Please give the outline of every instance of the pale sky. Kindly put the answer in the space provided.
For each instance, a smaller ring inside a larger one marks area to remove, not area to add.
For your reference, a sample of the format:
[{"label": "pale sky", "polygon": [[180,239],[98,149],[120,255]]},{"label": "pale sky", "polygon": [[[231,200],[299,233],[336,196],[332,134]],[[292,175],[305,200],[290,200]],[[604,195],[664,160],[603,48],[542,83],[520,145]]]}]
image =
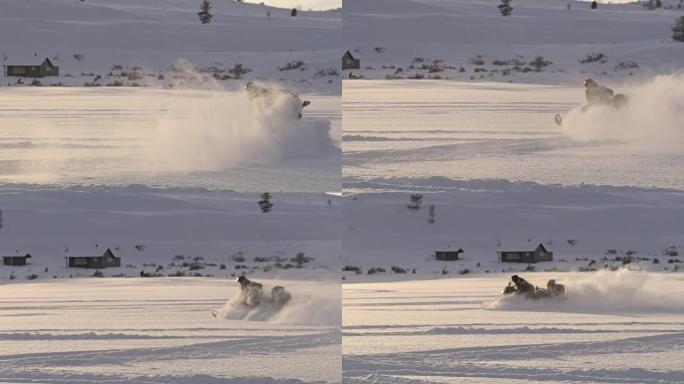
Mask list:
[{"label": "pale sky", "polygon": [[337,8],[342,6],[342,0],[245,0],[253,3],[261,3],[262,1],[268,5],[277,7],[290,8],[300,6],[305,10],[310,8],[316,10]]}]

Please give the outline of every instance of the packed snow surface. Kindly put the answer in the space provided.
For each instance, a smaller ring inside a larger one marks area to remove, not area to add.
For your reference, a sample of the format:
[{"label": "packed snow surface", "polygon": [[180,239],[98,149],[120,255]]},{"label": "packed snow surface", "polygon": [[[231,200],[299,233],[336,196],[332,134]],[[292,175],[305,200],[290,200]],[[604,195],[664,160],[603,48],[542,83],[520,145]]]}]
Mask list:
[{"label": "packed snow surface", "polygon": [[684,346],[684,303],[679,295],[673,294],[684,289],[682,275],[620,271],[582,274],[572,273],[549,273],[525,275],[533,284],[544,285],[547,279],[554,278],[568,287],[567,299],[550,303],[512,300],[488,310],[482,307],[497,300],[509,277],[503,274],[472,276],[434,280],[347,284],[343,285],[343,375],[345,383],[511,383],[548,382],[595,383],[682,383],[684,375],[681,364]]},{"label": "packed snow surface", "polygon": [[301,97],[313,102],[306,109],[301,120],[294,114],[297,102],[293,97],[280,96],[270,106],[249,98],[247,92],[238,87],[231,91],[212,89],[199,90],[179,89],[167,90],[132,88],[2,88],[0,114],[0,181],[12,183],[68,184],[101,184],[118,185],[139,184],[162,187],[198,187],[247,191],[309,191],[322,192],[339,190],[339,98],[334,96]]},{"label": "packed snow surface", "polygon": [[[233,280],[192,278],[118,279],[105,278],[46,281],[0,285],[0,381],[7,383],[44,382],[62,383],[71,382],[168,383],[254,383],[265,384],[340,383],[340,297],[339,282],[305,282],[293,280],[263,280],[268,284],[284,284],[293,294],[293,309],[270,321],[227,320],[214,318],[210,311],[226,302],[238,288]],[[306,306],[307,300],[315,300],[326,305]]]}]

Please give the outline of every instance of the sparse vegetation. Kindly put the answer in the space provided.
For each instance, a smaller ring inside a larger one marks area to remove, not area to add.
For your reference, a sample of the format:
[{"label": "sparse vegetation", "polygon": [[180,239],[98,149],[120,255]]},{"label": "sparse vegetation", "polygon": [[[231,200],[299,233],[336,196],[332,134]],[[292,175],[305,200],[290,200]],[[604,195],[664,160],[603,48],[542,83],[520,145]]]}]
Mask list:
[{"label": "sparse vegetation", "polygon": [[307,69],[307,65],[304,62],[300,60],[295,60],[297,61],[292,61],[288,62],[285,66],[277,68],[281,71],[298,70],[303,71]]},{"label": "sparse vegetation", "polygon": [[269,192],[265,192],[260,195],[261,199],[258,203],[259,206],[262,213],[270,213],[274,205],[270,200],[271,199],[271,195]]},{"label": "sparse vegetation", "polygon": [[353,272],[357,274],[361,274],[362,272],[361,268],[357,266],[353,266],[347,265],[342,268],[342,271],[347,272]]},{"label": "sparse vegetation", "polygon": [[509,16],[512,14],[513,8],[510,4],[513,0],[501,0],[501,4],[497,6],[502,16]]},{"label": "sparse vegetation", "polygon": [[606,62],[606,58],[604,54],[602,53],[591,53],[584,57],[585,58],[578,59],[579,62],[583,64],[598,62],[604,63]]},{"label": "sparse vegetation", "polygon": [[410,201],[408,205],[407,203],[407,208],[411,209],[412,210],[417,210],[421,207],[423,195],[421,194],[415,193],[417,194],[411,194],[410,197]]},{"label": "sparse vegetation", "polygon": [[232,74],[235,79],[239,79],[244,75],[252,71],[251,70],[251,69],[245,67],[241,64],[240,63],[236,63],[232,68],[228,70],[228,73]]},{"label": "sparse vegetation", "polygon": [[675,20],[675,24],[671,27],[673,33],[672,37],[674,41],[684,42],[684,16],[680,16]]},{"label": "sparse vegetation", "polygon": [[197,13],[199,19],[202,24],[206,24],[210,23],[213,16],[210,12],[212,6],[209,0],[203,0],[200,6],[200,12]]}]

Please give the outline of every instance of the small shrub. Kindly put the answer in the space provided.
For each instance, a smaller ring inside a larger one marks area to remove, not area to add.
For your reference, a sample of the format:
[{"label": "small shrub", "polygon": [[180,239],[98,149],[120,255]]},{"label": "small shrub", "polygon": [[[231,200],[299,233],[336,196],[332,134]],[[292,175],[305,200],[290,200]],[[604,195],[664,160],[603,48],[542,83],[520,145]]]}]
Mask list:
[{"label": "small shrub", "polygon": [[383,268],[379,267],[371,267],[367,272],[367,274],[372,275],[370,274],[384,273],[387,271]]},{"label": "small shrub", "polygon": [[406,269],[399,267],[396,266],[392,266],[391,269],[392,272],[402,274],[406,274],[408,272],[407,269]]},{"label": "small shrub", "polygon": [[479,54],[469,59],[469,63],[472,65],[479,66],[481,66],[485,64],[484,60],[483,55]]},{"label": "small shrub", "polygon": [[550,61],[545,60],[543,56],[538,56],[533,60],[528,63],[528,65],[535,69],[533,70],[536,72],[541,72],[546,67],[553,63]]},{"label": "small shrub", "polygon": [[513,10],[513,8],[510,4],[512,0],[501,0],[501,4],[497,6],[502,16],[510,16]]},{"label": "small shrub", "polygon": [[299,60],[297,61],[292,61],[288,62],[285,66],[277,68],[280,70],[278,71],[281,71],[297,70],[303,71],[307,69],[306,65],[303,61]]},{"label": "small shrub", "polygon": [[684,16],[681,16],[675,20],[675,24],[671,27],[673,33],[672,37],[674,41],[684,42]]},{"label": "small shrub", "polygon": [[596,62],[605,62],[606,58],[604,54],[602,53],[591,53],[584,57],[585,58],[578,59],[579,62],[583,64],[591,63]]},{"label": "small shrub", "polygon": [[197,13],[199,19],[202,24],[206,24],[210,23],[213,16],[210,12],[211,8],[212,8],[211,4],[209,0],[203,0],[200,6],[200,12]]},{"label": "small shrub", "polygon": [[342,268],[342,271],[347,272],[353,272],[358,274],[362,272],[360,267],[356,266],[353,266],[347,265]]}]

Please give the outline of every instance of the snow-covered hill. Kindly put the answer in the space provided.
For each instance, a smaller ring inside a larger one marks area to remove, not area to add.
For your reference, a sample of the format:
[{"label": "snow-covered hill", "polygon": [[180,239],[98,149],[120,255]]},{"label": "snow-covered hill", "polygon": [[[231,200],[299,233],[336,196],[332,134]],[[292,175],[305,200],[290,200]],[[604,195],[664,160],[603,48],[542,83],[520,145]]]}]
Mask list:
[{"label": "snow-covered hill", "polygon": [[[496,251],[533,251],[540,242],[554,252],[554,261],[535,264],[533,271],[576,271],[582,268],[599,270],[625,267],[657,271],[681,270],[684,220],[684,195],[680,192],[654,191],[626,188],[588,186],[569,188],[548,187],[527,183],[501,183],[498,187],[491,181],[456,182],[452,191],[439,193],[423,193],[422,208],[415,210],[407,208],[410,194],[397,192],[348,194],[344,199],[344,229],[343,244],[345,265],[361,268],[363,274],[356,274],[352,271],[344,272],[347,280],[426,278],[448,274],[517,272],[530,269],[523,263],[500,263]],[[459,261],[437,261],[435,251],[454,251],[463,248]],[[430,205],[435,207],[434,223],[429,222]],[[381,268],[386,271],[369,275],[369,268]],[[405,269],[406,273],[394,273],[393,266]]]},{"label": "snow-covered hill", "polygon": [[675,1],[665,1],[664,5],[673,9],[646,10],[641,4],[600,4],[597,10],[591,10],[589,2],[558,0],[516,0],[511,3],[514,8],[511,16],[502,17],[497,8],[498,2],[483,0],[460,0],[450,1],[428,0],[349,0],[344,3],[344,46],[361,60],[361,70],[352,70],[354,76],[368,78],[449,78],[461,80],[480,80],[543,83],[580,83],[582,78],[592,77],[605,81],[617,82],[634,77],[647,77],[659,73],[670,73],[682,68],[684,57],[683,43],[673,41],[671,29],[676,17],[684,14]]},{"label": "snow-covered hill", "polygon": [[203,189],[153,189],[141,186],[117,187],[83,187],[3,185],[0,194],[1,221],[0,236],[0,256],[31,254],[30,264],[25,266],[0,265],[0,283],[15,282],[37,279],[89,277],[94,275],[95,269],[65,268],[66,256],[99,256],[109,247],[121,260],[121,268],[102,269],[103,276],[136,277],[142,272],[159,276],[211,276],[231,279],[241,274],[274,278],[301,278],[315,280],[338,280],[341,250],[339,198],[331,195],[312,193],[274,193],[271,201],[274,205],[270,213],[261,213],[258,203],[259,193],[239,193],[227,191],[210,191]]},{"label": "snow-covered hill", "polygon": [[[197,15],[199,2],[184,0],[122,0],[113,2],[108,0],[36,0],[30,1],[10,0],[0,3],[0,36],[4,36],[0,50],[2,64],[22,64],[26,61],[48,57],[60,68],[60,78],[48,77],[41,80],[43,84],[59,84],[82,85],[86,83],[167,86],[173,83],[169,68],[179,59],[188,60],[202,72],[220,79],[220,83],[228,84],[237,76],[228,71],[239,64],[250,71],[237,77],[245,78],[262,78],[287,83],[301,90],[339,94],[339,52],[341,48],[341,11],[302,11],[295,17],[290,17],[290,10],[256,4],[221,1],[213,2],[211,24],[201,24]],[[15,77],[0,81],[3,85],[17,82]],[[280,70],[289,66],[297,68]],[[99,74],[101,80],[94,81]]]}]

